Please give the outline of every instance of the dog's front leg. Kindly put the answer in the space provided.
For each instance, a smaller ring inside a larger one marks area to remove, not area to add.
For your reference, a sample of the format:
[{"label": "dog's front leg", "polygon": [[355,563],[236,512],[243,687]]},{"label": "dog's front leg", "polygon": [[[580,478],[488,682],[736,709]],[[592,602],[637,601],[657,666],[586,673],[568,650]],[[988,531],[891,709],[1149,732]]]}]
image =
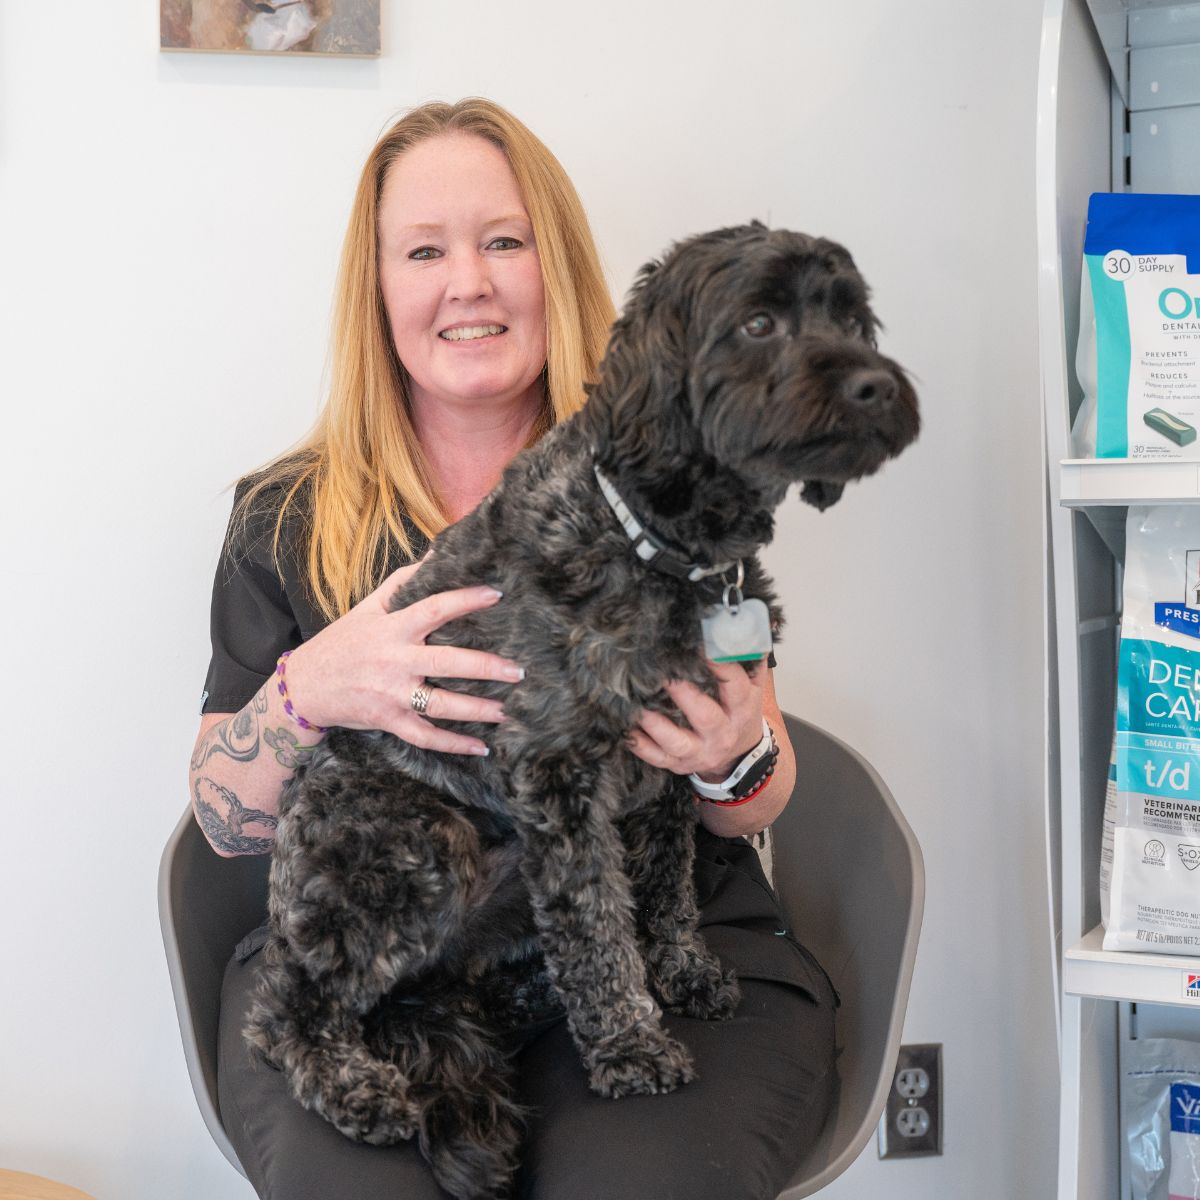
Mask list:
[{"label": "dog's front leg", "polygon": [[305,1107],[320,1114],[347,1137],[375,1144],[388,1144],[411,1138],[418,1128],[420,1107],[411,1097],[410,1080],[392,1063],[378,1056],[363,1042],[362,1013],[349,1005],[329,980],[314,980],[293,963],[285,941],[273,932],[263,950],[263,965],[259,989],[251,1009],[245,1032],[247,1040],[288,1077],[293,1095]]},{"label": "dog's front leg", "polygon": [[695,1077],[687,1050],[662,1030],[661,1011],[649,991],[634,924],[630,891],[623,865],[623,848],[612,818],[612,797],[603,795],[604,776],[593,767],[545,762],[526,772],[517,787],[525,852],[523,867],[550,979],[563,999],[571,1032],[587,1069],[592,1089],[605,1097],[666,1092]]},{"label": "dog's front leg", "polygon": [[665,780],[660,797],[623,817],[619,825],[626,852],[626,868],[633,890],[638,931],[643,940],[645,960],[651,986],[669,1010],[704,1019],[725,1019],[732,1016],[741,997],[733,971],[722,967],[697,930],[699,916],[693,872],[695,853],[693,801],[685,780],[672,776]]}]

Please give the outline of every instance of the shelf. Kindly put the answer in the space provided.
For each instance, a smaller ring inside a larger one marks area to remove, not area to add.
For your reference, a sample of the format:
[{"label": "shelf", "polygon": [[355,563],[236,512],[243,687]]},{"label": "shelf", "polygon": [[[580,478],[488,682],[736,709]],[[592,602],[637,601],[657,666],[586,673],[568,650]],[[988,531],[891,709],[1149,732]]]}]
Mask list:
[{"label": "shelf", "polygon": [[1103,951],[1103,927],[1097,926],[1088,933],[1080,943],[1066,952],[1063,967],[1063,988],[1068,994],[1105,999],[1200,1007],[1200,989],[1194,997],[1187,994],[1188,976],[1200,976],[1200,957]]},{"label": "shelf", "polygon": [[1200,460],[1067,459],[1061,462],[1061,503],[1067,507],[1108,506],[1138,504],[1200,503]]}]

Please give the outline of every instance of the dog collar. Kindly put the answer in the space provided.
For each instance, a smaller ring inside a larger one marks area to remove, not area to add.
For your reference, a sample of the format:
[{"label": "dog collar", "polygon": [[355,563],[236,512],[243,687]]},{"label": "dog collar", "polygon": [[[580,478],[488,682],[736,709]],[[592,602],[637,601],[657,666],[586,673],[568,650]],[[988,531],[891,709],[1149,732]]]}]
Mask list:
[{"label": "dog collar", "polygon": [[692,582],[711,576],[723,574],[739,564],[735,561],[709,566],[688,561],[670,549],[666,543],[641,524],[615,487],[597,465],[593,464],[594,473],[603,494],[633,544],[636,555],[647,564],[674,577]]}]

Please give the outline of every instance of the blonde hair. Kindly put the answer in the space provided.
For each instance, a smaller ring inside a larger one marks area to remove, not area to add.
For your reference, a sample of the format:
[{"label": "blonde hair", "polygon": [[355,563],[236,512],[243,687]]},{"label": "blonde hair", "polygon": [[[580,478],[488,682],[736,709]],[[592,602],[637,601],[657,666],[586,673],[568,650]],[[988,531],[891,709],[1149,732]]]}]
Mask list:
[{"label": "blonde hair", "polygon": [[411,420],[404,371],[395,352],[378,274],[378,206],[388,170],[413,145],[431,138],[454,133],[483,137],[505,152],[532,225],[543,277],[547,334],[546,404],[531,433],[530,443],[583,406],[585,382],[594,379],[615,314],[585,212],[565,171],[543,143],[508,111],[483,98],[471,97],[454,104],[433,102],[413,109],[394,123],[374,145],[361,174],[343,246],[335,296],[330,393],[313,431],[296,447],[254,474],[234,516],[248,520],[252,501],[267,487],[284,485],[272,543],[278,569],[285,512],[303,493],[308,537],[306,572],[313,598],[329,621],[341,615],[383,581],[393,545],[410,558],[413,552],[400,512],[431,539],[450,523],[431,481]]}]

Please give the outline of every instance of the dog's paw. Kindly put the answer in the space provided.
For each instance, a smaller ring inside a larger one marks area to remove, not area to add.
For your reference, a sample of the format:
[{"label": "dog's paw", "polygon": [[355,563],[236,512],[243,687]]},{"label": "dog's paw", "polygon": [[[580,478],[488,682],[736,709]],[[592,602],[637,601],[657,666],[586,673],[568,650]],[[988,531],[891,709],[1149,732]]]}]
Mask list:
[{"label": "dog's paw", "polygon": [[678,944],[660,945],[647,954],[646,960],[652,986],[667,1011],[707,1020],[725,1020],[731,1018],[742,998],[733,970],[722,967],[716,956],[702,946],[686,947]]},{"label": "dog's paw", "polygon": [[388,1145],[411,1139],[418,1128],[420,1109],[411,1097],[407,1081],[395,1067],[386,1062],[344,1065],[337,1076],[336,1089],[313,1097],[302,1097],[308,1105],[332,1123],[344,1136],[373,1145]]},{"label": "dog's paw", "polygon": [[627,1033],[609,1040],[589,1056],[591,1090],[602,1096],[616,1098],[630,1095],[647,1095],[669,1092],[695,1078],[695,1072],[690,1056],[685,1048],[656,1026],[640,1025]]}]

